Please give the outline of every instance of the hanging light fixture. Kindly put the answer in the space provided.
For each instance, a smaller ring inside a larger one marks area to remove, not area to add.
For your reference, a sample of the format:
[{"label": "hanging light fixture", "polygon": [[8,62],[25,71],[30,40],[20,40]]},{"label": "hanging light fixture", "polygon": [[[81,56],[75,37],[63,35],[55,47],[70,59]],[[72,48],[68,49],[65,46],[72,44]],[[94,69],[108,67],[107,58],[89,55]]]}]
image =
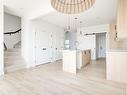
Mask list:
[{"label": "hanging light fixture", "polygon": [[95,0],[51,0],[51,4],[53,7],[55,9],[60,12],[67,14],[76,14],[84,11],[87,10],[92,7],[95,2]]},{"label": "hanging light fixture", "polygon": [[79,26],[80,30],[78,31],[80,31],[80,35],[83,35],[81,28],[82,28],[82,21],[80,21],[80,28]]},{"label": "hanging light fixture", "polygon": [[77,23],[78,19],[79,18],[75,17],[75,32],[77,32]]}]

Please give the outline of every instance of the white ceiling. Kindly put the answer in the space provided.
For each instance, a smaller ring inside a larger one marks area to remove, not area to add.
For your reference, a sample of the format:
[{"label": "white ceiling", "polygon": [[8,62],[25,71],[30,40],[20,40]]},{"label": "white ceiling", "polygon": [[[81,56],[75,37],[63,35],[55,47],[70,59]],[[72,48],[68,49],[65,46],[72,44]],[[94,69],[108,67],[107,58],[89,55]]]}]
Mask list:
[{"label": "white ceiling", "polygon": [[53,8],[51,7],[50,0],[4,0],[4,6],[5,12],[11,13],[11,14],[19,16],[25,16],[38,15],[36,14],[41,15],[51,12],[49,11],[53,11]]},{"label": "white ceiling", "polygon": [[[74,28],[75,26],[75,21],[77,24],[77,26],[79,26],[79,22],[82,21],[81,27],[82,26],[90,26],[102,24],[106,24],[111,23],[111,22],[116,21],[117,9],[117,0],[96,0],[96,2],[94,6],[90,9],[89,10],[77,15],[73,15],[69,16],[71,17],[71,27]],[[41,19],[49,22],[60,26],[65,28],[66,26],[67,28],[68,22],[68,15],[63,14],[56,12],[49,14],[45,16],[41,17]],[[77,17],[78,19],[76,22],[74,18]]]},{"label": "white ceiling", "polygon": [[[40,19],[44,20],[50,23],[52,23],[61,27],[67,27],[68,23],[68,15],[67,15],[57,12],[51,7],[50,0],[4,0],[5,10],[6,11],[12,14],[14,14],[20,16],[25,15],[29,16],[33,16],[33,18],[39,16],[39,20]],[[110,23],[116,20],[117,8],[117,0],[96,0],[96,2],[94,6],[90,9],[89,10],[77,15],[71,15],[71,26],[74,30],[75,21],[74,18],[76,17],[78,18],[78,22],[80,21],[84,22],[82,24],[82,26],[91,26],[101,24],[105,24]]]}]

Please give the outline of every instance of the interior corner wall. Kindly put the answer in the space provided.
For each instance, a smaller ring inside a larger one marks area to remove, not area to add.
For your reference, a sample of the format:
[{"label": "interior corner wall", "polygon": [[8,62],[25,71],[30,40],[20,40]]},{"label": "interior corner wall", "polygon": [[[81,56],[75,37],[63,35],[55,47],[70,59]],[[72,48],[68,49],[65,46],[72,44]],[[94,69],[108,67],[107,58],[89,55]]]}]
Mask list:
[{"label": "interior corner wall", "polygon": [[[21,29],[21,18],[17,16],[12,15],[5,12],[4,13],[4,33],[17,31],[17,30]],[[5,35],[4,36],[4,42],[6,45],[8,49],[12,49],[16,43],[19,43],[17,42],[21,41],[21,34],[19,33],[15,33],[17,34],[7,35],[9,34]]]},{"label": "interior corner wall", "polygon": [[4,74],[3,61],[3,0],[0,0],[0,75],[3,75]]}]

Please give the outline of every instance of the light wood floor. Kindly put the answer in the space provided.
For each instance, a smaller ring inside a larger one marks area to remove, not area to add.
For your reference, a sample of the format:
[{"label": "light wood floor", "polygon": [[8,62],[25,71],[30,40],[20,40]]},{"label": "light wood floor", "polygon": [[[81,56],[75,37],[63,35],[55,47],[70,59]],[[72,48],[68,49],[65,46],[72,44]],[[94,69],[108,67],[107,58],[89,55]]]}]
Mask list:
[{"label": "light wood floor", "polygon": [[7,74],[0,78],[0,95],[125,95],[125,93],[126,85],[115,82],[105,80],[105,62],[104,60],[100,60],[92,63],[95,63],[90,65],[89,65],[85,68],[81,69],[83,70],[78,71],[78,74],[76,75],[71,74],[62,72],[62,66],[61,62],[57,62],[50,64],[42,65],[31,69],[27,69]]}]

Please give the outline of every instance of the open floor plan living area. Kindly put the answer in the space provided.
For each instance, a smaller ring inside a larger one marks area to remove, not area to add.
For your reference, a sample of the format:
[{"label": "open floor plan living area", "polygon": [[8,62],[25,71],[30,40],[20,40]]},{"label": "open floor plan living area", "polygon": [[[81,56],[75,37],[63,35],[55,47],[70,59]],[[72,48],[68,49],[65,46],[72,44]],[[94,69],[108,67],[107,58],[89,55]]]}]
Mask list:
[{"label": "open floor plan living area", "polygon": [[127,95],[127,0],[0,0],[0,95]]}]

